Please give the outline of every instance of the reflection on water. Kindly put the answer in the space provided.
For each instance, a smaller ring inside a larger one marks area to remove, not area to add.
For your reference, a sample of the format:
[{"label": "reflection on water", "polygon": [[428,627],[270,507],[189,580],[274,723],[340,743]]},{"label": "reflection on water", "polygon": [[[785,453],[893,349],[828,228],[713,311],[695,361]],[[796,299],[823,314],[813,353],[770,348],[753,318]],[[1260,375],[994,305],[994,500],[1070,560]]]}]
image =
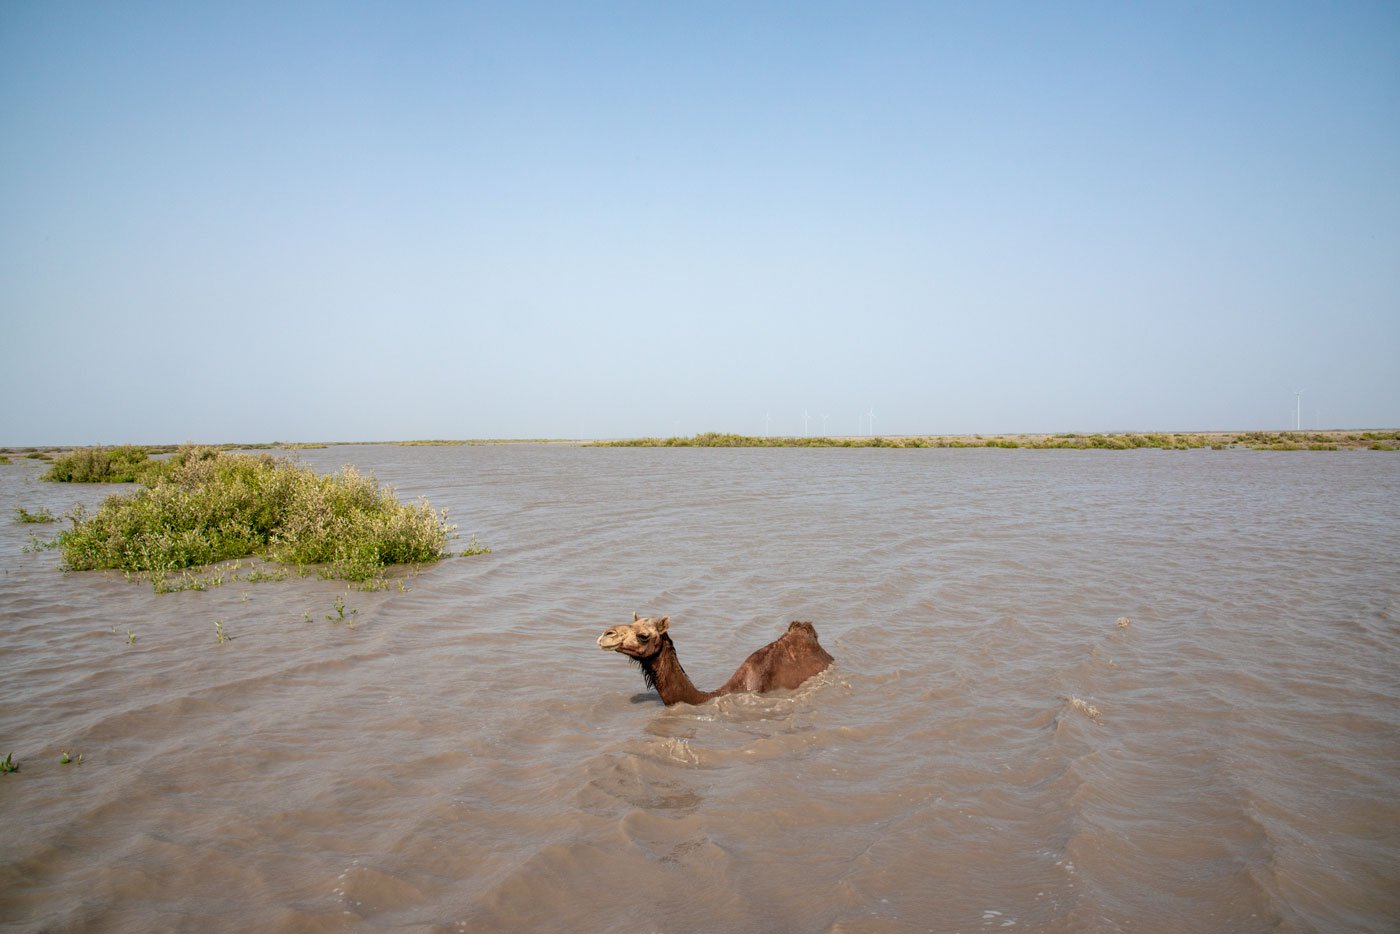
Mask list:
[{"label": "reflection on water", "polygon": [[[0,919],[22,930],[343,928],[658,930],[1289,930],[1388,929],[1400,912],[1400,458],[1376,453],[588,449],[535,445],[452,448],[341,447],[301,453],[318,470],[353,462],[410,496],[425,495],[494,552],[450,560],[405,578],[407,592],[364,593],[312,578],[162,595],[109,574],[59,574],[55,554],[21,552],[32,526],[0,523],[0,754],[12,751],[22,771],[0,777]],[[597,632],[637,612],[669,615],[681,659],[699,688],[713,688],[792,619],[812,619],[838,664],[794,693],[726,697],[701,707],[662,708],[626,659],[596,649]],[[0,507],[95,505],[110,489],[38,484],[36,465],[0,466]],[[327,620],[339,595],[355,626]]]}]

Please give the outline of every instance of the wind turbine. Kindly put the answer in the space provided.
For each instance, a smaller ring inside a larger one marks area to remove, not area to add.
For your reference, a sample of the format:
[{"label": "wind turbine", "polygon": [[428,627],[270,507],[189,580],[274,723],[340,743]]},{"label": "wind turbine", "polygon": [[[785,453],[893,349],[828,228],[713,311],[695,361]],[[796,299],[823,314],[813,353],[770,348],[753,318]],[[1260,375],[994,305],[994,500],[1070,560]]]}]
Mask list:
[{"label": "wind turbine", "polygon": [[804,408],[803,418],[804,428],[804,437],[808,436],[808,427],[810,420],[810,416],[807,409]]},{"label": "wind turbine", "polygon": [[867,414],[869,419],[870,427],[870,434],[873,438],[875,435],[874,426],[875,418],[875,414],[872,406]]},{"label": "wind turbine", "polygon": [[825,438],[827,431],[826,425],[827,427],[828,414],[824,412],[821,416],[822,422],[822,434]]},{"label": "wind turbine", "polygon": [[765,413],[765,423],[764,436],[765,438],[769,436],[769,428],[771,420],[771,411]]},{"label": "wind turbine", "polygon": [[1295,392],[1296,401],[1295,422],[1295,430],[1301,431],[1301,397],[1304,392],[1302,388]]}]

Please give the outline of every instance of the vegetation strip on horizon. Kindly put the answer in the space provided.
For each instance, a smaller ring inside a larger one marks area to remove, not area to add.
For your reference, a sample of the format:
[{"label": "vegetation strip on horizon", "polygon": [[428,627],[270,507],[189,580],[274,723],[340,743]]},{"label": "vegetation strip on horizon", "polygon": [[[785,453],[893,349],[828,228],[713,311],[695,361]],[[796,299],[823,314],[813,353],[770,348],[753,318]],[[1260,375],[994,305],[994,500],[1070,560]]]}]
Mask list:
[{"label": "vegetation strip on horizon", "polygon": [[761,437],[714,432],[701,433],[691,437],[649,438],[592,442],[589,447],[708,447],[981,448],[1105,450],[1159,449],[1180,450],[1244,446],[1259,450],[1336,450],[1344,448],[1367,447],[1373,450],[1400,450],[1400,431],[1308,433],[1295,432],[1074,434],[998,436],[917,436],[844,438],[779,436]]}]

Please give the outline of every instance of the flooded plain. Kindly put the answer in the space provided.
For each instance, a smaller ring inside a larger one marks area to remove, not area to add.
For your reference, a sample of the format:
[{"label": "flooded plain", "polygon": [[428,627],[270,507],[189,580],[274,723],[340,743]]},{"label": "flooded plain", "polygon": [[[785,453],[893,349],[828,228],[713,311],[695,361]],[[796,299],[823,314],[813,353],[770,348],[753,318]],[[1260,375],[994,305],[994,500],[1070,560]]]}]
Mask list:
[{"label": "flooded plain", "polygon": [[[22,931],[386,930],[771,931],[1393,931],[1400,916],[1400,455],[1374,452],[603,449],[506,444],[474,447],[338,447],[299,454],[318,471],[353,463],[409,497],[424,496],[493,552],[449,559],[370,594],[315,577],[248,583],[248,565],[211,590],[161,594],[113,573],[61,574],[56,553],[23,551],[29,534],[57,528],[12,522],[14,508],[94,506],[114,488],[39,483],[34,461],[0,468],[0,746],[21,768],[0,778],[0,928]],[[812,620],[837,666],[793,693],[730,696],[700,707],[662,707],[631,663],[594,645],[599,632],[638,613],[669,616],[679,655],[699,688],[713,688],[792,619]]]}]

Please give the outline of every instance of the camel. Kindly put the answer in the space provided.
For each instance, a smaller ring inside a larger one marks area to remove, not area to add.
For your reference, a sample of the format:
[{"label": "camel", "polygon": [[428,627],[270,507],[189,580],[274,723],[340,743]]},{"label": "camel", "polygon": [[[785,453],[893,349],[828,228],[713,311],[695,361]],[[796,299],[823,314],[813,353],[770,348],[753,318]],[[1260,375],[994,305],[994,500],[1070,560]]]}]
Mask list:
[{"label": "camel", "polygon": [[781,637],[752,653],[729,679],[715,691],[701,691],[695,687],[680,664],[668,629],[669,617],[640,617],[634,612],[634,622],[607,629],[597,640],[599,647],[629,656],[640,665],[647,686],[655,688],[666,706],[678,703],[700,704],[716,697],[738,692],[761,692],[796,688],[812,676],[826,669],[835,659],[819,645],[816,631],[810,622],[793,621]]}]

